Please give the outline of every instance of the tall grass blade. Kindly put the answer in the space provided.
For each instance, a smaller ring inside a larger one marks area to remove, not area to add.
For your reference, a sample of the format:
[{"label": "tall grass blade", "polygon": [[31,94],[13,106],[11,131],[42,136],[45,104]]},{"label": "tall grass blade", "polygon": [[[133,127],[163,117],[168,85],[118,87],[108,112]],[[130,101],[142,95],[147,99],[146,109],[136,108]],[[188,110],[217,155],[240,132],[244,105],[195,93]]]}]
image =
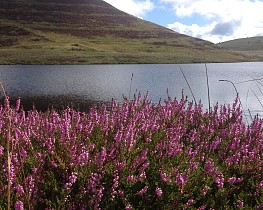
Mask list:
[{"label": "tall grass blade", "polygon": [[[221,82],[227,82],[231,83],[234,88],[236,93],[236,97],[238,97],[240,105],[241,105],[242,110],[244,110],[244,108],[241,101],[239,97],[239,94],[235,85],[231,80],[218,80]],[[251,114],[250,112],[251,122],[252,120]],[[248,122],[246,115],[245,117],[247,122]]]},{"label": "tall grass blade", "polygon": [[[259,81],[263,80],[263,78],[256,79],[252,78],[252,79],[239,82],[235,83],[238,84],[240,84],[249,82],[254,81]],[[260,82],[260,84],[261,84],[261,83]]]},{"label": "tall grass blade", "polygon": [[132,85],[133,75],[133,73],[132,73],[130,85],[129,94],[129,101],[130,99],[131,89]]},{"label": "tall grass blade", "polygon": [[205,62],[206,73],[207,85],[208,97],[209,111],[210,113],[211,109],[211,105],[210,94],[209,82],[208,73],[208,69],[206,64]]},{"label": "tall grass blade", "polygon": [[192,96],[194,100],[196,106],[197,103],[194,95],[190,85],[182,69],[180,65],[178,65],[181,72],[190,90]]},{"label": "tall grass blade", "polygon": [[[248,112],[250,116],[250,119],[253,119],[250,109],[248,107]],[[248,100],[249,90],[248,88],[246,99],[246,106],[248,103],[247,102]]]},{"label": "tall grass blade", "polygon": [[257,99],[263,109],[263,104],[262,103],[256,94],[253,90],[253,89],[250,88],[253,93]]}]

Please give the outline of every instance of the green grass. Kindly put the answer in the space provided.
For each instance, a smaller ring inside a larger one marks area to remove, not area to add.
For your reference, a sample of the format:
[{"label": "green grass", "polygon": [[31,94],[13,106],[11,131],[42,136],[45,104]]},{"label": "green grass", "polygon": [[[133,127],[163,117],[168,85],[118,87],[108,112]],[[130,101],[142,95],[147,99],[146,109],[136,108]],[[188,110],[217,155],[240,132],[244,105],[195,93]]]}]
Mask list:
[{"label": "green grass", "polygon": [[234,50],[239,53],[254,58],[252,59],[256,61],[259,60],[263,61],[263,36],[259,36],[255,37],[251,37],[233,40],[217,44],[219,46],[227,49]]},{"label": "green grass", "polygon": [[0,64],[55,64],[59,63],[64,64],[86,63],[84,64],[103,63],[183,63],[204,62],[204,57],[206,57],[206,62],[230,62],[249,61],[253,58],[219,48],[212,43],[180,34],[155,24],[134,17],[118,10],[104,2],[99,0],[84,2],[80,0],[76,1],[69,1],[62,3],[57,0],[50,2],[37,2],[29,1],[26,5],[17,0],[10,0],[7,2],[0,2],[0,26],[1,30],[0,35]]},{"label": "green grass", "polygon": [[42,33],[37,31],[31,37],[22,37],[15,46],[1,47],[0,52],[1,56],[0,63],[23,63],[28,64],[39,63],[44,64],[53,63],[86,63],[90,64],[95,63],[185,63],[202,62],[206,56],[206,62],[220,62],[243,61],[244,57],[237,55],[233,55],[227,51],[213,48],[205,49],[198,47],[193,48],[188,40],[184,42],[179,40],[168,39],[164,41],[160,41],[154,38],[146,40],[134,40],[130,41],[124,38],[117,38],[112,36],[104,37],[97,37],[90,39],[82,39],[78,37],[62,34],[58,34],[51,32]]}]

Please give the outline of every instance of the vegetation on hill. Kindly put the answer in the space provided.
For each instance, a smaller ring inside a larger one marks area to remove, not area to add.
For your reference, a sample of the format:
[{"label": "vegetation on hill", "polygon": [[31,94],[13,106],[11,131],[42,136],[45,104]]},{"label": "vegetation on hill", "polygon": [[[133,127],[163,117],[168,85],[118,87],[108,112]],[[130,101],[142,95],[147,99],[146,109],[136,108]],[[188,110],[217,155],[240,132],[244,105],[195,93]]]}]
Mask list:
[{"label": "vegetation on hill", "polygon": [[122,12],[101,0],[9,0],[5,1],[0,1],[0,64],[7,64],[18,63],[22,64],[67,63],[85,63],[89,64],[96,63],[180,63],[203,62],[205,56],[206,62],[218,62],[249,61],[249,57],[220,48],[209,42],[183,35],[155,24],[140,19]]},{"label": "vegetation on hill", "polygon": [[251,37],[239,39],[223,42],[217,45],[226,49],[238,51],[236,52],[249,56],[253,57],[253,60],[263,60],[263,36],[258,36],[254,37]]}]

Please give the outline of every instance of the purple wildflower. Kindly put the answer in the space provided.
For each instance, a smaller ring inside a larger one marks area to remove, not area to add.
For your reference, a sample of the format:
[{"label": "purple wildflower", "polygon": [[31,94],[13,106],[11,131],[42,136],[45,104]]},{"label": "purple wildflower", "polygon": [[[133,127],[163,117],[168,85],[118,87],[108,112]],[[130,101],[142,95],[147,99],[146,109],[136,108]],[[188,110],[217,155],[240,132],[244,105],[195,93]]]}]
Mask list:
[{"label": "purple wildflower", "polygon": [[4,148],[0,145],[0,158],[3,154]]},{"label": "purple wildflower", "polygon": [[69,177],[69,179],[68,183],[65,184],[64,188],[69,190],[76,181],[77,179],[77,173],[73,172],[72,173]]},{"label": "purple wildflower", "polygon": [[125,208],[125,210],[132,210],[132,208],[131,204],[127,204]]},{"label": "purple wildflower", "polygon": [[202,191],[202,195],[205,196],[210,188],[211,187],[205,186],[203,190]]},{"label": "purple wildflower", "polygon": [[15,210],[24,210],[24,206],[22,201],[16,201],[14,207]]},{"label": "purple wildflower", "polygon": [[193,199],[189,199],[185,205],[186,207],[191,206],[194,202],[194,200]]},{"label": "purple wildflower", "polygon": [[238,200],[237,201],[237,206],[240,210],[241,209],[244,207],[244,202],[240,199]]},{"label": "purple wildflower", "polygon": [[157,196],[157,197],[161,197],[163,193],[162,189],[158,187],[157,187],[155,191]]},{"label": "purple wildflower", "polygon": [[236,177],[232,177],[228,179],[228,183],[230,184],[234,184],[236,181],[237,180]]},{"label": "purple wildflower", "polygon": [[16,191],[19,196],[21,196],[25,193],[24,192],[23,186],[19,185],[18,184],[15,188]]},{"label": "purple wildflower", "polygon": [[148,186],[145,186],[143,189],[138,192],[137,191],[137,195],[140,195],[141,196],[147,192],[148,188]]}]

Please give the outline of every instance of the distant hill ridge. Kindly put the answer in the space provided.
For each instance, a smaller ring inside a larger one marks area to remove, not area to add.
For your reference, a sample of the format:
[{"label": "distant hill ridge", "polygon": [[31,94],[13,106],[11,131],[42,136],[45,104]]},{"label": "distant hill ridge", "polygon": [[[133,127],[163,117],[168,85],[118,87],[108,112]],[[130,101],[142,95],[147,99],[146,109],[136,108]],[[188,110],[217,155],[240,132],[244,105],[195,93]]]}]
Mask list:
[{"label": "distant hill ridge", "polygon": [[248,61],[250,57],[226,50],[220,48],[210,42],[180,34],[171,30],[150,22],[142,20],[119,10],[107,3],[101,0],[8,0],[0,2],[0,64],[23,63],[29,64],[56,63],[85,63],[89,64],[94,63],[182,63],[203,62],[205,57],[207,62],[225,62]]},{"label": "distant hill ridge", "polygon": [[257,37],[252,37],[237,39],[220,43],[217,45],[223,47],[230,49],[239,50],[244,51],[263,50],[263,36],[255,36]]},{"label": "distant hill ridge", "polygon": [[259,60],[263,61],[263,36],[255,36],[257,37],[252,37],[237,39],[229,41],[224,42],[217,44],[220,47],[231,50],[234,50],[245,55],[249,56],[254,58],[254,60]]}]

